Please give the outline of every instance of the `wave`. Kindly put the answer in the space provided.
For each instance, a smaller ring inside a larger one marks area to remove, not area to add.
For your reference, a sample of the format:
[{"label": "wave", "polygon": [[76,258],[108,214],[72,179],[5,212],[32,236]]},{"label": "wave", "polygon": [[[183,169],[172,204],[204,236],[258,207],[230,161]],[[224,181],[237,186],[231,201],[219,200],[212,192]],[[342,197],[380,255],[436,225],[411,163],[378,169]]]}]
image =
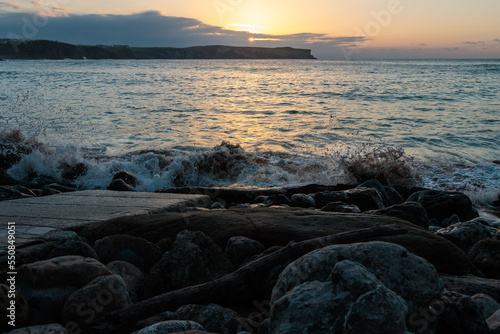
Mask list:
[{"label": "wave", "polygon": [[34,138],[26,138],[19,130],[9,130],[0,133],[0,149],[1,167],[19,183],[29,187],[38,187],[54,182],[82,189],[106,189],[116,173],[125,170],[135,175],[138,180],[137,191],[153,192],[163,188],[212,186],[243,187],[299,186],[309,184],[335,185],[340,184],[357,184],[370,179],[377,179],[385,184],[409,187],[421,186],[436,189],[464,191],[477,203],[486,204],[496,200],[500,179],[500,166],[493,164],[451,167],[419,161],[405,153],[404,148],[378,145],[362,145],[346,151],[328,151],[320,155],[303,155],[276,151],[248,152],[241,145],[225,142],[211,148],[197,147],[179,147],[156,150],[143,150],[116,156],[107,155],[104,150],[72,146],[51,146]]}]

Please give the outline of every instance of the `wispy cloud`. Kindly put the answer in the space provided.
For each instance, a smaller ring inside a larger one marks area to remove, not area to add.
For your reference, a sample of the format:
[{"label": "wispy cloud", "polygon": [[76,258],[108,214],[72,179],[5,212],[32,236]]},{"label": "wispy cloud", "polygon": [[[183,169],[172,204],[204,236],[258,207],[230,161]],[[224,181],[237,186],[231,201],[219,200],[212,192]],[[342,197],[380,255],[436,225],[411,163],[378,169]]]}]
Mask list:
[{"label": "wispy cloud", "polygon": [[1,2],[0,0],[0,11],[3,8],[18,10],[20,10],[23,8],[19,6],[8,2]]},{"label": "wispy cloud", "polygon": [[495,42],[500,43],[500,39],[494,39],[493,42]]},{"label": "wispy cloud", "polygon": [[462,44],[467,45],[483,45],[486,43],[483,41],[464,41],[466,42],[462,42]]}]

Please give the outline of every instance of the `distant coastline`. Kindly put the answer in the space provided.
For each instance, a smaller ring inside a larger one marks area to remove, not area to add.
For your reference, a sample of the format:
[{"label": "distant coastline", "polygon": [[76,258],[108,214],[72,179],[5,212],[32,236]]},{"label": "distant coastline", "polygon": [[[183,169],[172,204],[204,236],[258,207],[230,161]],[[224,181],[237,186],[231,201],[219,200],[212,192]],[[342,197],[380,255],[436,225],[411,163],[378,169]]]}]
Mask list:
[{"label": "distant coastline", "polygon": [[184,48],[162,47],[131,47],[127,45],[115,45],[111,46],[103,45],[90,46],[86,45],[76,45],[54,41],[40,40],[18,40],[0,39],[0,59],[23,59],[27,60],[48,59],[58,60],[63,59],[316,59],[309,49],[299,49],[288,47],[267,48],[259,47],[240,47],[216,45],[212,46],[199,46]]}]

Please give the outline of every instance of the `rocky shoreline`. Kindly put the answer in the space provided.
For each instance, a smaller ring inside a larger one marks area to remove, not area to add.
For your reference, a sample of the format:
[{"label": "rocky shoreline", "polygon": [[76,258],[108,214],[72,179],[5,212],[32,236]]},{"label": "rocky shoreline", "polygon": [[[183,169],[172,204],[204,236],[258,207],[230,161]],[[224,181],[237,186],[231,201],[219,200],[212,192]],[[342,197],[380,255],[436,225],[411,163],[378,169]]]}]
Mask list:
[{"label": "rocky shoreline", "polygon": [[[166,189],[161,192],[203,194],[211,197],[204,207],[182,209],[178,212],[118,218],[84,228],[45,236],[39,243],[18,251],[23,255],[17,271],[16,330],[9,333],[273,333],[500,333],[500,222],[480,215],[467,196],[458,192],[445,192],[418,188],[390,187],[374,179],[361,184],[332,186],[312,185],[294,188],[182,188]],[[5,199],[50,195],[77,189],[39,178],[32,181],[32,188],[17,184],[4,173],[0,173],[0,198]],[[131,173],[117,172],[109,190],[133,191],[137,181]],[[8,280],[2,258],[2,275],[1,304],[7,308]],[[3,321],[1,331],[13,330]],[[77,165],[67,175],[78,174]]]}]

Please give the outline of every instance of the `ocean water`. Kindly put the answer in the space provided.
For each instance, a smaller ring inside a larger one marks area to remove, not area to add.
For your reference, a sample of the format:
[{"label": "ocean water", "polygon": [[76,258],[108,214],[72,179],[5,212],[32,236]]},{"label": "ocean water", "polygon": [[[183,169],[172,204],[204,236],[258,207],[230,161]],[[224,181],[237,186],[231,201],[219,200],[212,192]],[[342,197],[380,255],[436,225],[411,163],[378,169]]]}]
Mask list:
[{"label": "ocean water", "polygon": [[478,203],[486,205],[496,199],[500,191],[500,141],[500,60],[438,60],[390,61],[216,60],[146,60],[54,61],[0,61],[0,141],[23,146],[38,142],[33,151],[8,170],[9,175],[21,180],[34,173],[60,179],[64,165],[84,164],[88,171],[74,181],[80,189],[106,188],[116,171],[127,170],[140,178],[138,190],[147,191],[179,186],[268,186],[352,183],[374,176],[391,184],[464,191]]}]

